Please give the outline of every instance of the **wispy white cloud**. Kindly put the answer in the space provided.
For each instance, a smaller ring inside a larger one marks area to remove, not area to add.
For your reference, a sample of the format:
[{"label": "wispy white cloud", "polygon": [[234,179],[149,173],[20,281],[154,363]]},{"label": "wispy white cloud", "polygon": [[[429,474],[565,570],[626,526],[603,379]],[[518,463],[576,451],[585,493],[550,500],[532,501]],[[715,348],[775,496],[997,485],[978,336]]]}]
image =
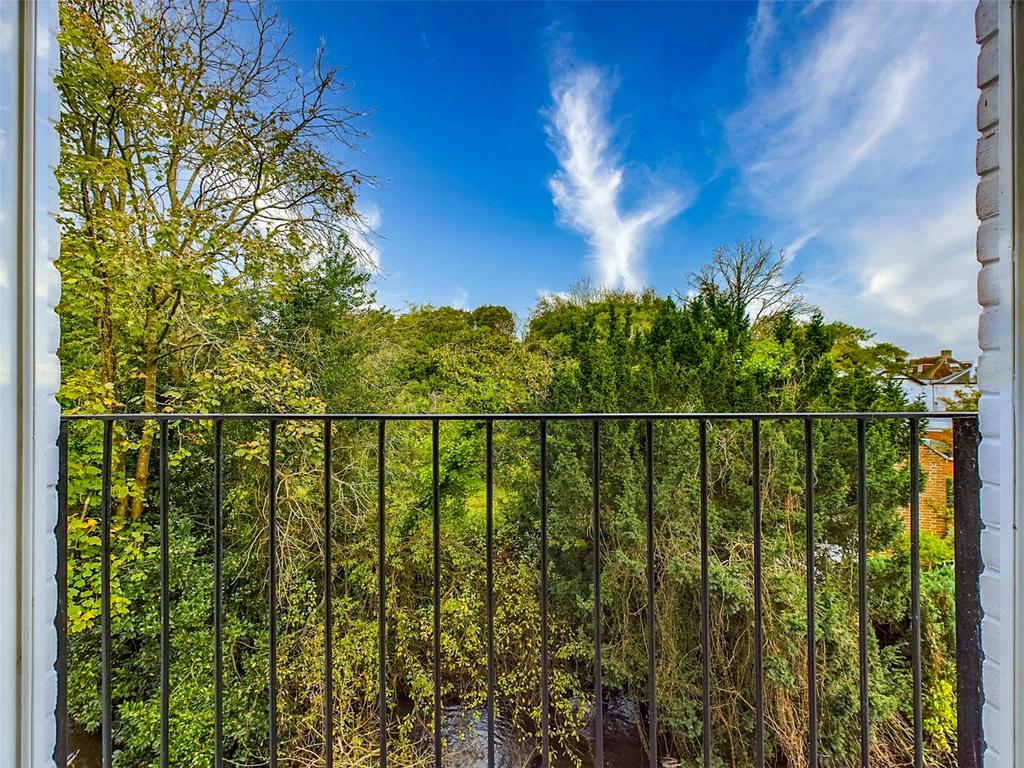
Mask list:
[{"label": "wispy white cloud", "polygon": [[546,288],[541,288],[537,290],[537,303],[564,301],[571,299],[571,291],[557,291]]},{"label": "wispy white cloud", "polygon": [[[642,284],[642,257],[653,233],[682,210],[685,202],[679,191],[662,184],[641,169],[627,166],[615,141],[616,127],[610,117],[611,98],[615,89],[615,78],[604,69],[563,56],[554,68],[551,84],[552,105],[545,113],[550,144],[560,167],[548,182],[561,224],[580,234],[589,243],[597,277],[604,287],[638,290]],[[636,205],[627,209],[623,202],[627,172],[639,170],[651,192]]]},{"label": "wispy white cloud", "polygon": [[976,260],[974,255],[976,222],[971,198],[951,193],[950,201],[911,220],[903,216],[882,216],[865,220],[850,230],[849,256],[837,264],[821,263],[807,282],[811,296],[833,316],[873,329],[883,338],[897,343],[914,353],[952,347],[968,358],[975,349],[978,309],[975,297]]},{"label": "wispy white cloud", "polygon": [[383,222],[383,217],[380,209],[375,203],[367,201],[359,203],[357,211],[359,219],[350,232],[349,236],[361,266],[372,272],[379,272],[381,268],[380,229]]},{"label": "wispy white cloud", "polygon": [[[968,3],[874,3],[828,4],[812,10],[812,22],[789,6],[774,7],[762,2],[748,37],[748,100],[726,123],[727,138],[740,172],[739,199],[746,207],[775,221],[785,237],[792,240],[791,257],[807,244],[804,233],[813,232],[814,252],[829,255],[808,273],[808,296],[830,312],[918,351],[941,345],[973,349],[977,309],[974,296],[973,215],[974,72],[976,49],[972,34],[971,7]],[[797,29],[799,45],[790,45]]]},{"label": "wispy white cloud", "polygon": [[447,306],[465,310],[469,308],[468,304],[470,296],[469,292],[463,287],[453,283],[453,295]]},{"label": "wispy white cloud", "polygon": [[771,45],[778,31],[778,25],[772,4],[768,2],[759,2],[756,13],[751,25],[747,40],[748,47],[747,70],[748,80],[755,84],[767,76],[770,65]]},{"label": "wispy white cloud", "polygon": [[434,50],[429,38],[425,30],[420,30],[420,41],[421,47],[429,63],[432,64],[436,63],[437,59],[437,54]]},{"label": "wispy white cloud", "polygon": [[811,230],[811,231],[800,234],[786,246],[782,250],[785,260],[790,261],[796,258],[805,245],[811,241],[819,232],[819,230]]}]

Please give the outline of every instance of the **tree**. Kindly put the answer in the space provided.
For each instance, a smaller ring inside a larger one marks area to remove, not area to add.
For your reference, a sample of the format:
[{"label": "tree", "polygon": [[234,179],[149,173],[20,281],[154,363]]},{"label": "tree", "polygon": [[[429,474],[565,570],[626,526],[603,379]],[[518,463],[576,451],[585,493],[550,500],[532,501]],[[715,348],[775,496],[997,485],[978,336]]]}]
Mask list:
[{"label": "tree", "polygon": [[[799,278],[785,279],[782,256],[757,241],[722,250],[694,279],[699,296],[680,304],[654,293],[620,294],[586,287],[541,302],[522,340],[507,308],[415,307],[400,316],[374,307],[351,231],[360,226],[353,195],[364,179],[337,154],[359,139],[355,114],[339,104],[337,74],[317,66],[307,75],[286,57],[287,31],[260,5],[63,0],[61,158],[64,404],[87,410],[312,411],[327,407],[384,412],[895,410],[906,406],[900,388],[879,376],[877,362],[895,355],[858,330],[800,315]],[[420,723],[429,722],[434,484],[441,494],[443,704],[475,709],[485,703],[485,617],[495,613],[496,709],[522,729],[537,731],[539,486],[537,425],[496,424],[492,455],[479,420],[443,424],[435,477],[430,432],[414,421],[387,425],[384,558],[378,565],[376,434],[340,419],[332,425],[333,530],[324,532],[324,435],[320,424],[281,421],[271,476],[267,423],[235,423],[223,432],[223,554],[227,663],[223,668],[226,760],[239,765],[266,764],[267,672],[269,488],[276,487],[279,737],[287,761],[303,766],[321,763],[326,689],[318,672],[325,636],[334,637],[334,753],[345,766],[375,762],[378,621],[388,621],[388,693],[394,697],[390,759],[404,766],[426,761]],[[161,706],[159,610],[166,596],[173,617],[171,763],[209,763],[214,680],[210,610],[215,554],[209,531],[214,478],[208,423],[170,423],[169,590],[163,591],[155,488],[147,488],[154,428],[116,433],[114,496],[119,512],[111,527],[109,584],[114,758],[118,765],[157,765]],[[707,450],[711,659],[715,700],[712,752],[733,765],[749,752],[752,646],[750,425],[743,420],[712,423]],[[703,748],[696,709],[701,681],[697,655],[700,496],[694,481],[701,452],[696,423],[659,423],[656,430],[657,624],[661,737],[672,752],[693,763]],[[592,486],[588,426],[556,420],[549,425],[551,724],[555,752],[578,764],[591,684]],[[767,669],[768,743],[774,763],[801,764],[806,741],[797,724],[806,712],[803,562],[803,430],[798,421],[762,424]],[[858,754],[854,563],[857,454],[849,423],[815,425],[815,514],[818,539],[821,755],[835,765],[854,765]],[[906,503],[906,426],[887,420],[869,426],[871,637],[872,753],[882,765],[906,763],[909,727],[901,707],[910,697],[908,555],[897,507]],[[608,421],[601,425],[602,603],[606,689],[642,703],[646,694],[646,498],[642,424]],[[68,525],[69,711],[78,728],[100,729],[100,540],[95,505],[101,484],[95,425],[72,427]],[[929,750],[949,754],[952,568],[943,554],[922,573],[923,665]],[[329,577],[336,601],[329,636],[318,607]],[[488,611],[488,543],[493,544],[495,612]],[[492,492],[498,512],[491,542],[483,538]],[[493,486],[486,482],[485,458],[494,458]],[[335,573],[322,571],[328,546]]]},{"label": "tree", "polygon": [[799,290],[804,278],[799,274],[787,278],[785,274],[786,260],[784,253],[777,251],[771,243],[753,239],[746,241],[737,241],[732,247],[720,246],[714,250],[711,261],[690,275],[690,283],[700,296],[722,302],[739,315],[748,317],[752,328],[758,328],[784,314],[799,314],[808,308]]},{"label": "tree", "polygon": [[[324,67],[321,52],[310,71],[302,68],[287,55],[288,33],[277,16],[256,2],[65,0],[61,5],[62,74],[57,78],[62,100],[60,181],[62,206],[62,253],[59,264],[67,291],[60,307],[64,325],[63,360],[72,361],[62,394],[67,406],[104,411],[124,409],[151,412],[189,399],[175,384],[187,379],[187,371],[214,368],[221,356],[253,355],[253,344],[239,344],[255,322],[241,298],[245,292],[280,292],[318,250],[339,243],[356,252],[351,233],[362,225],[355,209],[355,190],[368,179],[344,163],[337,149],[351,148],[362,134],[355,125],[359,114],[340,104],[338,71]],[[133,469],[125,479],[133,518],[142,514],[155,428],[150,422],[138,437]],[[119,473],[127,459],[121,447],[114,463]]]},{"label": "tree", "polygon": [[952,397],[940,397],[939,400],[947,411],[959,412],[972,411],[977,411],[981,394],[979,389],[975,386],[968,386],[956,389]]},{"label": "tree", "polygon": [[840,322],[833,322],[829,324],[837,335],[833,349],[833,356],[843,368],[865,366],[874,373],[892,376],[903,374],[906,368],[907,352],[894,344],[886,342],[869,343],[875,336],[872,332]]},{"label": "tree", "polygon": [[471,314],[471,319],[476,327],[488,327],[495,331],[512,337],[516,330],[515,318],[511,311],[502,306],[484,305],[474,310]]}]

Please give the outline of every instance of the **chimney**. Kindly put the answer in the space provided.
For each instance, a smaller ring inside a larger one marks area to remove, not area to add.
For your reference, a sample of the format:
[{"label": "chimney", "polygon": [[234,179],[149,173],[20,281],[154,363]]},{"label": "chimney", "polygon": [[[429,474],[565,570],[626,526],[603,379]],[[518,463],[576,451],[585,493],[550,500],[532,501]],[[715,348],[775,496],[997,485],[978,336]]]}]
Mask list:
[{"label": "chimney", "polygon": [[940,356],[945,357],[952,357],[952,353],[950,349],[944,349],[940,351]]}]

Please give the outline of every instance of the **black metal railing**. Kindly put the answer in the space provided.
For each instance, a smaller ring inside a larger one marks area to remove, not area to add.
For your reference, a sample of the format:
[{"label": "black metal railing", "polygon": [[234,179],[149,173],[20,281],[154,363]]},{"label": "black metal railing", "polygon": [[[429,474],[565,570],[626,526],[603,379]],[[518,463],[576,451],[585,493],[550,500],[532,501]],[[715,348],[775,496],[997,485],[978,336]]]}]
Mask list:
[{"label": "black metal railing", "polygon": [[[113,765],[111,590],[112,451],[115,424],[157,423],[160,536],[160,765],[169,765],[171,623],[170,618],[168,498],[168,433],[171,423],[203,421],[213,424],[214,690],[214,766],[224,766],[223,660],[223,425],[230,421],[265,422],[269,436],[268,625],[269,681],[268,722],[269,768],[278,766],[277,571],[277,432],[282,422],[318,422],[323,424],[324,532],[333,530],[331,488],[332,424],[344,422],[374,423],[377,428],[377,506],[378,608],[379,763],[388,766],[387,643],[385,561],[385,481],[387,424],[397,422],[431,423],[432,481],[433,764],[442,765],[441,626],[441,496],[438,435],[441,422],[479,422],[485,425],[487,681],[486,694],[488,765],[493,768],[495,743],[494,554],[494,422],[534,422],[539,429],[540,544],[540,713],[542,766],[549,766],[550,742],[548,488],[548,425],[554,422],[583,422],[591,425],[593,565],[594,606],[601,606],[602,532],[601,491],[601,425],[608,422],[643,422],[644,429],[646,540],[647,723],[649,767],[659,767],[655,629],[654,430],[657,422],[696,421],[699,439],[701,658],[702,764],[711,768],[711,687],[709,637],[708,425],[720,421],[746,421],[751,425],[754,651],[754,767],[765,768],[764,650],[762,560],[761,425],[766,422],[803,422],[806,550],[807,755],[810,768],[819,766],[815,597],[814,424],[825,419],[856,422],[857,552],[860,766],[870,766],[868,674],[867,425],[876,420],[902,420],[909,425],[910,442],[905,455],[910,467],[910,606],[914,768],[924,767],[922,688],[919,447],[922,422],[932,418],[953,421],[958,768],[980,768],[983,749],[979,577],[981,572],[977,416],[973,413],[876,412],[858,413],[380,414],[131,414],[63,416],[58,446],[60,454],[58,538],[58,683],[56,763],[65,766],[68,758],[67,676],[68,670],[67,618],[68,428],[72,422],[102,423],[100,528],[102,767]],[[326,545],[323,565],[325,618],[324,657],[324,743],[333,743],[332,547]],[[601,610],[593,611],[594,765],[604,766],[602,643]],[[334,750],[327,747],[323,759],[332,768]]]}]

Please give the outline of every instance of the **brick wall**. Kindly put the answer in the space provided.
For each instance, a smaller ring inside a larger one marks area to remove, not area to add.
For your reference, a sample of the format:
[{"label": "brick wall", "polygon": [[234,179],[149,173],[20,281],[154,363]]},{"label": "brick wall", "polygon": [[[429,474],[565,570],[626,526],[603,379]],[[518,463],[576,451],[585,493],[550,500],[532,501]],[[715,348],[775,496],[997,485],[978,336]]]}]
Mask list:
[{"label": "brick wall", "polygon": [[[921,529],[943,538],[950,532],[952,521],[950,507],[949,484],[953,478],[952,445],[952,431],[930,431],[925,439],[943,444],[934,446],[923,444],[919,447],[919,459],[922,470],[926,473],[921,489],[920,505]],[[909,507],[901,510],[908,531],[910,526],[910,516]]]}]

